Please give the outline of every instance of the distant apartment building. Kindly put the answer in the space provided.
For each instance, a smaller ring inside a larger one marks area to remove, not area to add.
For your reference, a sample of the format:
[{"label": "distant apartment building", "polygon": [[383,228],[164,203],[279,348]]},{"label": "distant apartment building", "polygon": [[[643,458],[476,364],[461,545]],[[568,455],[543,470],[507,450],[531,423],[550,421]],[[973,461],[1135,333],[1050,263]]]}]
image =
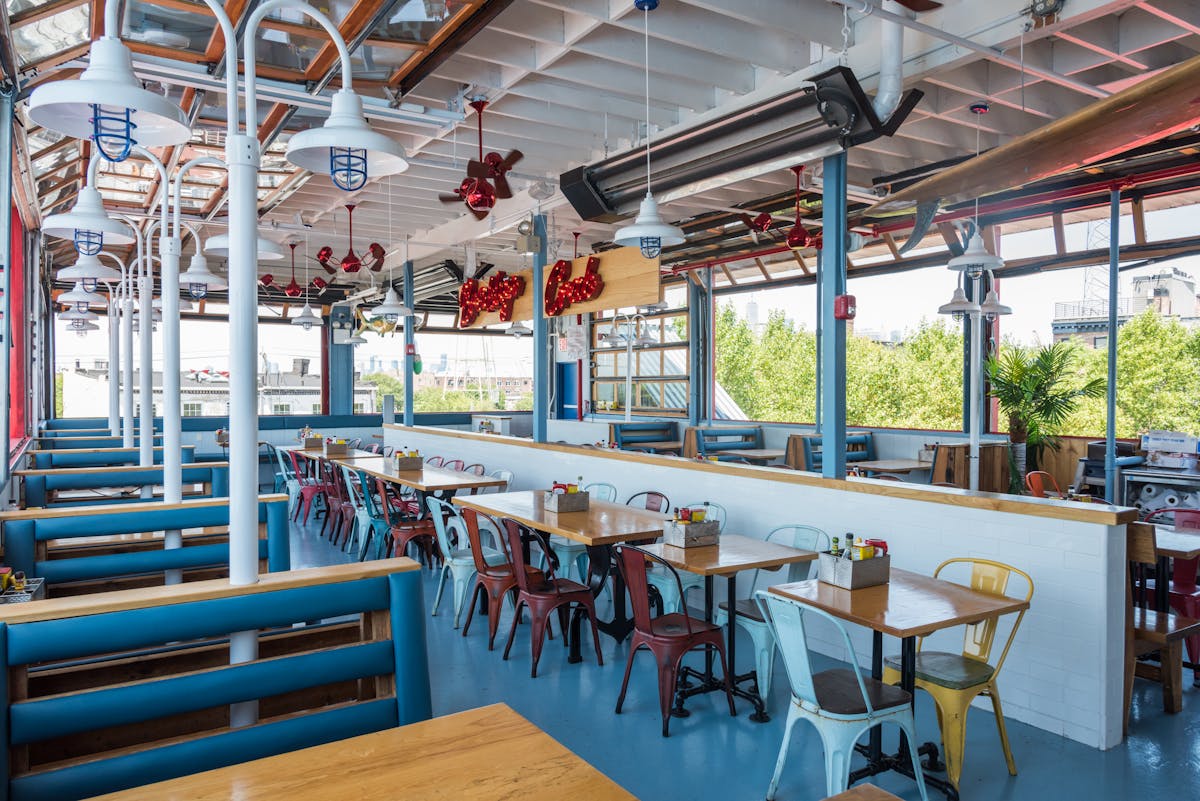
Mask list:
[{"label": "distant apartment building", "polygon": [[[1118,296],[1117,317],[1119,326],[1149,308],[1154,308],[1160,315],[1177,319],[1189,329],[1200,325],[1200,300],[1197,296],[1195,279],[1188,273],[1173,268],[1162,270],[1154,274],[1133,277],[1124,292]],[[1093,348],[1102,349],[1108,346],[1108,303],[1106,299],[1088,299],[1076,301],[1056,303],[1052,323],[1053,340],[1057,342],[1073,338],[1080,339]]]}]

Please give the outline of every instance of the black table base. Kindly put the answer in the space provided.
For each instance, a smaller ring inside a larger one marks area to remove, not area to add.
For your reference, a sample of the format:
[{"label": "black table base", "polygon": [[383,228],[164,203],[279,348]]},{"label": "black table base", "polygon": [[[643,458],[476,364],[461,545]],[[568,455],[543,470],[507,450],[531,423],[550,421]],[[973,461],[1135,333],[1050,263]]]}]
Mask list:
[{"label": "black table base", "polygon": [[[620,571],[616,569],[611,545],[587,546],[589,561],[588,585],[594,597],[598,597],[606,585],[610,574],[613,578],[613,603],[614,615],[610,621],[597,621],[597,629],[618,642],[623,642],[632,632],[634,623],[627,613],[625,584]],[[577,606],[572,615],[570,625],[568,663],[578,663],[582,661],[581,644],[581,630],[584,610]]]}]

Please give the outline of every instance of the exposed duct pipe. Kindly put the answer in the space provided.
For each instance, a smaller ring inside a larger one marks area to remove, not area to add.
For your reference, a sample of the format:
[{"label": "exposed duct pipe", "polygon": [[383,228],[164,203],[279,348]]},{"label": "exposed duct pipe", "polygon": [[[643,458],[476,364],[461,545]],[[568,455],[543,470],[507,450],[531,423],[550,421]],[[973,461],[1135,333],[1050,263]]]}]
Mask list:
[{"label": "exposed duct pipe", "polygon": [[[881,61],[878,86],[872,105],[878,119],[885,124],[899,105],[902,96],[903,74],[903,28],[897,20],[881,19],[880,49],[881,53]],[[883,10],[896,15],[902,15],[902,7],[893,0],[882,0],[881,6]]]}]

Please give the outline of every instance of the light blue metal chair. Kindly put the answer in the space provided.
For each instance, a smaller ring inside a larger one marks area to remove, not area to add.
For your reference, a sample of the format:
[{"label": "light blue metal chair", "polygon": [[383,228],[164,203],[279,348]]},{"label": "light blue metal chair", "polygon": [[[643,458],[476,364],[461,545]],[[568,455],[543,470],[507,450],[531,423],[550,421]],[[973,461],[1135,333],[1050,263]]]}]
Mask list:
[{"label": "light blue metal chair", "polygon": [[370,523],[367,536],[363,537],[359,547],[358,557],[359,561],[366,561],[371,545],[374,545],[374,559],[383,558],[391,535],[391,524],[386,510],[382,506],[371,485],[372,479],[362,469],[357,471],[364,503]]},{"label": "light blue metal chair", "polygon": [[[655,569],[648,574],[649,583],[657,589],[662,600],[664,614],[676,613],[684,611],[686,596],[691,589],[704,589],[704,577],[693,573],[679,572],[679,581],[677,582],[663,571]],[[707,506],[706,520],[716,520],[722,533],[724,529],[727,516],[726,509],[720,504],[712,502],[700,502],[698,503],[684,504],[682,508],[695,508]],[[683,597],[677,595],[682,586]]]},{"label": "light blue metal chair", "polygon": [[344,545],[344,550],[349,553],[356,544],[360,546],[370,538],[371,530],[371,518],[363,492],[362,485],[357,472],[344,465],[340,465],[348,491],[351,504],[355,511],[354,526]]},{"label": "light blue metal chair", "polygon": [[[775,651],[775,640],[770,627],[763,618],[758,606],[752,598],[737,601],[736,623],[748,632],[754,645],[759,696],[765,703],[769,697],[772,679]],[[829,536],[821,529],[807,525],[793,524],[775,528],[765,537],[766,541],[801,549],[816,551],[828,550],[830,546]],[[814,576],[817,563],[812,562],[789,565],[786,582],[805,580]],[[721,602],[715,611],[714,622],[722,627],[728,624],[727,602]],[[756,591],[761,569],[752,572],[751,595]]]},{"label": "light blue metal chair", "polygon": [[[453,583],[453,627],[457,630],[466,597],[476,572],[475,562],[470,548],[466,525],[455,506],[433,497],[427,499],[427,505],[434,524],[438,542],[444,558],[438,588],[431,614],[436,617],[447,578]],[[488,565],[501,565],[507,561],[502,552],[485,548],[482,555]],[[457,534],[457,546],[452,536]]]},{"label": "light blue metal chair", "polygon": [[288,458],[283,450],[272,445],[268,445],[279,466],[277,477],[283,477],[283,488],[289,496],[288,509],[290,517],[300,496],[300,482]]},{"label": "light blue metal chair", "polygon": [[[911,693],[861,674],[853,645],[841,621],[824,611],[780,596],[758,590],[756,598],[761,614],[771,627],[783,657],[792,692],[783,739],[774,774],[766,794],[767,801],[775,799],[787,755],[793,729],[797,720],[806,719],[816,728],[824,747],[828,797],[847,790],[850,764],[857,740],[870,729],[884,723],[895,723],[905,734],[921,799],[927,801],[927,794],[918,755]],[[826,621],[838,631],[849,656],[849,668],[833,669],[814,674],[807,644],[806,624],[813,618]]]},{"label": "light blue metal chair", "polygon": [[596,482],[584,485],[583,490],[591,494],[592,499],[600,501],[611,502],[616,502],[617,496],[617,490],[615,486],[608,483]]},{"label": "light blue metal chair", "polygon": [[[575,568],[581,583],[587,583],[589,563],[585,545],[581,543],[556,535],[551,535],[548,539],[550,546],[563,570],[563,577],[570,578],[571,566]],[[591,500],[614,502],[617,496],[616,488],[610,484],[597,482],[585,485],[582,489],[592,495]],[[540,565],[544,567],[544,555]]]}]

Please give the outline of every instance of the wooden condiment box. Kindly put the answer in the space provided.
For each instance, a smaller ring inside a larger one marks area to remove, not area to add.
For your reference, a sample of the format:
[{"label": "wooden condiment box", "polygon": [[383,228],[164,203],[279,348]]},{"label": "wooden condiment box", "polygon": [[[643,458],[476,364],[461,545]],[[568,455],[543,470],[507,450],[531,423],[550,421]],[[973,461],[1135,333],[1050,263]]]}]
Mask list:
[{"label": "wooden condiment box", "polygon": [[574,493],[559,493],[547,492],[544,497],[544,510],[556,513],[566,513],[586,511],[589,509],[590,493],[581,491]]},{"label": "wooden condiment box", "polygon": [[671,520],[664,525],[663,542],[668,545],[684,548],[709,546],[718,544],[720,535],[720,522],[714,521],[691,522]]}]

